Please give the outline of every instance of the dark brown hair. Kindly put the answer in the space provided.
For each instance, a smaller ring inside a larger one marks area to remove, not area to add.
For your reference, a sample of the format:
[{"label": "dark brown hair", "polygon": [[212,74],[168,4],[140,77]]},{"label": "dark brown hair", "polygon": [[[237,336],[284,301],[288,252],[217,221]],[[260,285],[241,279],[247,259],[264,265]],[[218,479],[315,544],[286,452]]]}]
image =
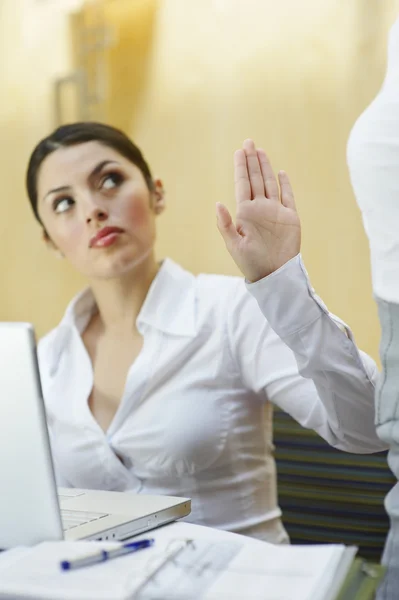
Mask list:
[{"label": "dark brown hair", "polygon": [[143,175],[150,191],[153,191],[153,181],[150,169],[139,148],[121,131],[111,126],[94,122],[79,122],[59,127],[51,134],[39,142],[32,153],[29,161],[26,178],[26,186],[31,206],[37,220],[41,223],[38,211],[37,184],[38,176],[41,166],[46,157],[59,148],[77,145],[92,141],[96,141],[115,150],[139,168]]}]

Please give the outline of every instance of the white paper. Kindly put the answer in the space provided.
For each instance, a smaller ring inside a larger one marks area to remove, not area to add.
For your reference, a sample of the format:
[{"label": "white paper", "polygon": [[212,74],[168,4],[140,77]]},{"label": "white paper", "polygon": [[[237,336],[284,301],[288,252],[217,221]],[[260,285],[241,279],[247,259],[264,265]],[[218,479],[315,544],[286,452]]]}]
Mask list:
[{"label": "white paper", "polygon": [[[164,558],[185,543],[166,538],[161,533],[154,546],[122,557],[88,567],[64,572],[60,570],[59,561],[85,555],[96,547],[112,546],[111,544],[83,542],[47,542],[30,549],[9,551],[0,557],[0,598],[36,598],[56,600],[126,600],[138,587],[142,590],[137,597],[141,600],[151,597],[145,593],[145,583],[156,570],[156,582],[159,596],[163,600],[175,599],[236,600],[323,600],[345,551],[345,547],[340,545],[318,546],[278,546],[250,540],[242,546],[244,537],[236,536],[241,542],[225,540],[221,543],[213,540],[194,540],[201,552],[215,551],[215,543],[219,548],[231,546],[237,554],[232,558],[224,570],[211,572],[211,584],[209,575],[214,567],[212,561],[204,561],[204,569],[189,564],[189,555],[185,562],[181,553],[169,561]],[[184,590],[191,590],[191,596],[184,595]],[[204,574],[208,568],[208,577]]]}]

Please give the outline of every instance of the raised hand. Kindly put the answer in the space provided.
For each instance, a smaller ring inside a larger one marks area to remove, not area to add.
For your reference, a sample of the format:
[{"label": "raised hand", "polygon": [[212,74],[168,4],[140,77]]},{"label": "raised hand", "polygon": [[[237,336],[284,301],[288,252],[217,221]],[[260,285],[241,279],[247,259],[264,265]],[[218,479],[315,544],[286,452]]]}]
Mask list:
[{"label": "raised hand", "polygon": [[285,172],[280,171],[278,175],[279,185],[265,151],[255,148],[253,140],[246,140],[243,145],[243,149],[237,150],[234,155],[235,189],[237,208],[235,226],[227,208],[218,202],[216,207],[218,228],[233,259],[248,281],[254,282],[274,272],[300,252],[301,229],[290,182]]}]

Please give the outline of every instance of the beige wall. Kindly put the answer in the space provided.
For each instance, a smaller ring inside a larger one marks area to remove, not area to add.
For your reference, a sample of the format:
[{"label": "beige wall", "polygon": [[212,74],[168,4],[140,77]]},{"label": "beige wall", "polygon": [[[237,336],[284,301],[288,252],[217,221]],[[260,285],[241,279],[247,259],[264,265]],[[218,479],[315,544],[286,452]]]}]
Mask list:
[{"label": "beige wall", "polygon": [[[219,199],[234,210],[232,152],[249,135],[268,151],[276,168],[288,170],[294,184],[303,227],[303,253],[314,286],[332,310],[350,323],[361,346],[376,358],[379,333],[377,317],[371,294],[368,250],[359,215],[348,180],[345,158],[346,139],[354,120],[378,90],[384,73],[387,31],[399,10],[399,0],[350,0],[304,0],[157,0],[110,0],[105,3],[105,15],[117,34],[118,43],[108,52],[109,96],[103,111],[108,121],[129,131],[144,150],[156,175],[163,177],[169,200],[167,213],[159,219],[158,257],[169,255],[194,271],[237,273],[215,227],[214,205]],[[6,284],[0,302],[0,318],[24,318],[35,321],[40,334],[54,324],[81,281],[65,265],[47,256],[37,240],[38,232],[29,215],[24,198],[22,179],[28,148],[36,137],[46,132],[50,121],[48,76],[58,65],[65,68],[65,57],[49,58],[49,48],[57,44],[58,34],[50,27],[36,43],[34,56],[19,60],[14,36],[18,25],[16,17],[4,40],[4,19],[0,19],[0,42],[17,68],[10,69],[3,57],[0,76],[9,68],[7,91],[1,103],[0,120],[9,141],[0,167],[5,187],[3,216],[21,223],[21,227],[7,233],[0,265]],[[11,19],[13,0],[3,0]],[[28,92],[33,85],[34,109]],[[40,61],[44,71],[33,71]]]},{"label": "beige wall", "polygon": [[1,250],[0,255],[1,290],[0,299],[0,320],[25,320],[34,322],[40,335],[58,321],[69,295],[82,284],[67,266],[53,259],[44,248],[39,227],[33,220],[25,193],[24,182],[26,165],[30,152],[37,141],[53,127],[53,109],[52,82],[55,77],[65,74],[69,68],[68,21],[59,4],[52,2],[40,3],[35,0],[1,0],[0,5],[0,125],[1,138],[0,151],[1,210],[0,229]]}]

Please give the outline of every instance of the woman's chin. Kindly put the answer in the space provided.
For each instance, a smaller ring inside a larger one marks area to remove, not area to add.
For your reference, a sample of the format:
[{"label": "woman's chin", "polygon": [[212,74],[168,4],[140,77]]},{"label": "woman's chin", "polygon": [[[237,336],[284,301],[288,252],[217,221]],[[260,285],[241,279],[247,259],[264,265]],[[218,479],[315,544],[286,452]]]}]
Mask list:
[{"label": "woman's chin", "polygon": [[119,254],[118,256],[108,257],[102,264],[98,264],[91,274],[89,275],[90,279],[116,279],[125,277],[130,274],[133,274],[139,267],[144,267],[146,262],[148,263],[148,267],[152,268],[152,263],[156,264],[153,255],[153,249],[151,248],[145,252],[139,253]]}]

